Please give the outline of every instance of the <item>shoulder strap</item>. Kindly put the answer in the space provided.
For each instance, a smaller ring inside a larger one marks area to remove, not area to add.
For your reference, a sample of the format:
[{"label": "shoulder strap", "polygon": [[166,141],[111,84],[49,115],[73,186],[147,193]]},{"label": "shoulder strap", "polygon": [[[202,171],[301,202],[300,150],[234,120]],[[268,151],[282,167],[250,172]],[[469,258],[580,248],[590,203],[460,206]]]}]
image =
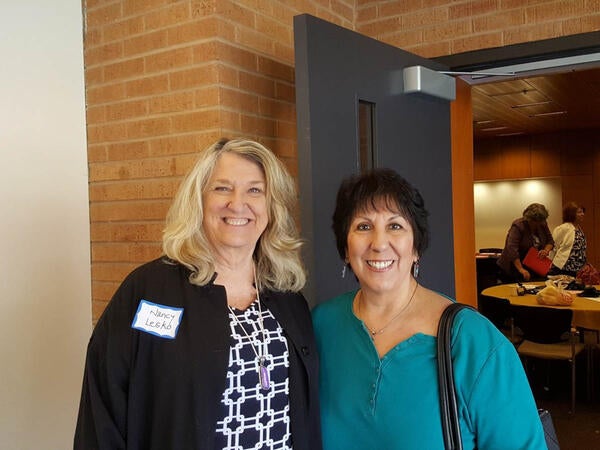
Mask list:
[{"label": "shoulder strap", "polygon": [[454,318],[459,311],[466,308],[472,308],[466,304],[453,303],[445,309],[441,316],[438,328],[437,347],[438,371],[438,377],[440,404],[442,425],[445,448],[447,450],[463,450],[459,423],[458,412],[450,345],[451,339],[452,325]]}]

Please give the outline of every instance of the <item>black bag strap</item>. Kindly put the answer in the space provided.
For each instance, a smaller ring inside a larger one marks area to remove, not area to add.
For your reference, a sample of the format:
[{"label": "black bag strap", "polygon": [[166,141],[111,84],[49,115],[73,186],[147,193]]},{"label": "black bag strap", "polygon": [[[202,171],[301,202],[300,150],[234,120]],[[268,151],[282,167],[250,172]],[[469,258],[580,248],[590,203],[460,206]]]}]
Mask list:
[{"label": "black bag strap", "polygon": [[444,310],[440,319],[438,328],[437,347],[438,371],[438,377],[440,404],[442,425],[444,442],[446,450],[462,450],[462,444],[455,387],[450,345],[451,341],[452,324],[455,316],[461,310],[466,308],[475,309],[465,304],[453,303]]}]

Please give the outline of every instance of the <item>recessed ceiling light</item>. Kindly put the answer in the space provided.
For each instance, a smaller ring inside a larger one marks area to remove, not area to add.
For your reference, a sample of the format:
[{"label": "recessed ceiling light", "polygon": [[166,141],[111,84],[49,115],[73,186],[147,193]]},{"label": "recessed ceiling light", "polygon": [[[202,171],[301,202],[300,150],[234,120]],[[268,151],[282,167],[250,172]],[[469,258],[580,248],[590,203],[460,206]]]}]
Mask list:
[{"label": "recessed ceiling light", "polygon": [[506,126],[500,126],[502,127],[497,127],[485,128],[480,131],[484,131],[488,132],[491,131],[495,131],[507,129],[509,128]]},{"label": "recessed ceiling light", "polygon": [[550,101],[543,101],[539,102],[536,102],[523,104],[519,104],[511,106],[511,108],[523,108],[527,107],[538,106],[546,104],[553,103]]},{"label": "recessed ceiling light", "polygon": [[530,118],[534,117],[553,116],[567,114],[567,111],[556,111],[554,112],[550,112],[534,114],[529,116]]},{"label": "recessed ceiling light", "polygon": [[518,132],[506,133],[499,134],[496,136],[502,137],[518,135],[522,135],[526,133],[522,132]]}]

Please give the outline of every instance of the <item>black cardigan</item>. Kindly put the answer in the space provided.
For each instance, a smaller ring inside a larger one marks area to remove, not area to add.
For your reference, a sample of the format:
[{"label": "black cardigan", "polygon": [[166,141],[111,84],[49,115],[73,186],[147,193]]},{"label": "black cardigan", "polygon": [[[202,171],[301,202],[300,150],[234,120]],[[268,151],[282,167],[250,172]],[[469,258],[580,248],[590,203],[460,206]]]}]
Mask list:
[{"label": "black cardigan", "polygon": [[[211,284],[197,287],[188,281],[190,271],[182,265],[166,263],[163,259],[157,259],[138,268],[129,275],[118,289],[96,326],[88,346],[81,400],[73,449],[84,450],[156,450],[213,449],[219,403],[225,387],[230,343],[228,311],[224,286]],[[261,298],[283,328],[289,347],[290,407],[291,430],[294,450],[321,450],[318,392],[318,360],[308,305],[301,294],[261,291]],[[130,327],[141,299],[184,310],[176,339],[165,339]]]}]

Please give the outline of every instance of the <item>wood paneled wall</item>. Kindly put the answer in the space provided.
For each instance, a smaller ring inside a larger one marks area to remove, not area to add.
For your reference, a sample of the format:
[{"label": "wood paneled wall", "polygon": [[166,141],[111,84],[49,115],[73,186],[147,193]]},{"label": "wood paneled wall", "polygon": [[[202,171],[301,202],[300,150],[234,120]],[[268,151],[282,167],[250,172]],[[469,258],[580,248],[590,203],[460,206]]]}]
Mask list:
[{"label": "wood paneled wall", "polygon": [[[476,141],[474,145],[474,181],[555,177],[560,177],[562,186],[562,204],[573,200],[586,208],[585,222],[583,227],[587,239],[588,259],[594,266],[600,267],[600,233],[596,232],[600,219],[600,130],[580,130],[557,133],[489,139]],[[562,211],[551,211],[551,214],[558,214],[562,216]]]}]

